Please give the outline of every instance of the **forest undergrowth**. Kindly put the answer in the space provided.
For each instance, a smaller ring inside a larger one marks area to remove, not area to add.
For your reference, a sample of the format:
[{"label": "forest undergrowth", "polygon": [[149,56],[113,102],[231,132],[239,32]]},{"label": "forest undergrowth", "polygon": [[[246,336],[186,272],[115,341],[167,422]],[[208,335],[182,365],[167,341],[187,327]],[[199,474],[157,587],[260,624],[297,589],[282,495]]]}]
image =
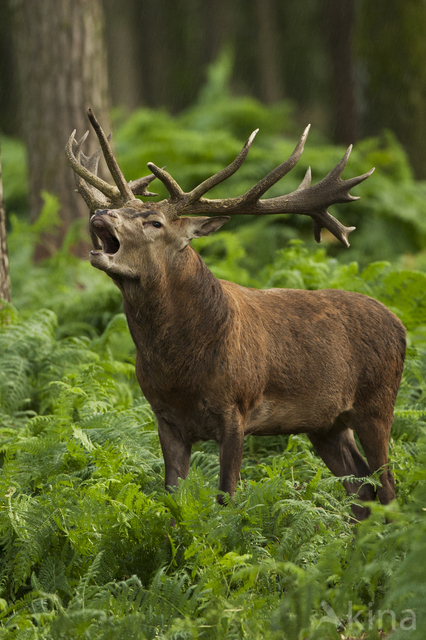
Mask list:
[{"label": "forest undergrowth", "polygon": [[[145,640],[320,639],[362,638],[423,639],[426,619],[424,558],[426,554],[426,272],[419,270],[426,265],[425,184],[414,182],[403,151],[390,132],[378,139],[362,141],[350,159],[350,175],[361,174],[375,164],[378,171],[356,190],[364,198],[353,207],[337,206],[339,219],[358,226],[352,248],[343,255],[330,241],[326,251],[294,239],[312,232],[304,217],[292,216],[292,231],[286,217],[266,216],[256,221],[232,221],[228,229],[193,243],[215,275],[247,286],[316,289],[331,287],[361,292],[379,299],[401,318],[408,330],[408,355],[396,407],[389,454],[398,498],[387,508],[372,502],[370,519],[352,524],[350,502],[340,480],[331,475],[304,436],[247,437],[236,499],[223,508],[215,503],[219,466],[217,444],[208,441],[194,448],[189,476],[172,496],[164,491],[164,467],[154,417],[135,380],[135,353],[122,310],[121,296],[107,276],[71,254],[80,226],[71,227],[61,250],[44,262],[33,265],[32,252],[46,230],[53,232],[59,205],[54,197],[44,193],[45,207],[39,220],[30,226],[21,215],[11,216],[10,249],[13,306],[4,304],[0,314],[0,640]],[[260,122],[266,134],[223,195],[218,187],[212,197],[237,196],[290,154],[296,133],[287,104],[268,109],[249,99],[230,100],[224,93],[225,79],[218,66],[198,104],[176,119],[163,112],[140,110],[126,120],[118,114],[117,153],[127,179],[138,178],[146,160],[166,165],[186,190],[229,163],[239,151],[243,140]],[[317,181],[343,156],[343,150],[314,143],[306,146],[306,163],[289,175],[287,192],[295,189],[309,163]],[[18,147],[11,141],[3,146],[7,205],[22,211],[23,196]],[[293,140],[277,137],[280,117]]]},{"label": "forest undergrowth", "polygon": [[[395,414],[389,458],[396,481],[397,501],[386,507],[373,503],[371,518],[357,526],[351,523],[350,502],[339,479],[333,477],[312,449],[306,436],[247,437],[240,480],[235,501],[222,508],[215,501],[218,479],[217,444],[208,441],[195,447],[189,476],[172,496],[163,489],[164,468],[154,417],[138,386],[134,375],[134,350],[120,306],[119,292],[105,276],[63,250],[28,274],[30,249],[39,231],[20,223],[10,235],[16,306],[5,306],[1,312],[0,345],[0,442],[2,461],[0,480],[0,638],[181,639],[379,637],[379,630],[393,631],[392,638],[422,638],[424,619],[426,504],[425,474],[426,448],[426,273],[400,270],[382,261],[361,270],[356,263],[342,264],[321,249],[312,252],[297,240],[277,254],[275,262],[259,274],[258,287],[282,286],[313,289],[335,287],[359,291],[380,299],[404,321],[409,335],[408,356]],[[219,275],[225,271],[237,280],[244,249],[235,252],[225,232],[216,239],[226,248],[209,266]],[[46,207],[55,208],[55,201],[47,199]]]}]

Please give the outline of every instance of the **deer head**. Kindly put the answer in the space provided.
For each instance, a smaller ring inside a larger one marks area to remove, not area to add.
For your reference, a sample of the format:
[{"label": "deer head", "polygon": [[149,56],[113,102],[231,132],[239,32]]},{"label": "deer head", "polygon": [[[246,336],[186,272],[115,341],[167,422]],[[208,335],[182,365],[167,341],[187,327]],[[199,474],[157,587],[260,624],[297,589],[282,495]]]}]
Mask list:
[{"label": "deer head", "polygon": [[[353,146],[350,146],[342,159],[325,178],[315,185],[311,185],[311,172],[309,167],[299,187],[293,193],[273,198],[261,199],[267,190],[294,167],[302,154],[310,126],[306,127],[291,156],[244,194],[233,198],[212,200],[203,197],[209,190],[235,173],[245,160],[258,129],[253,132],[237,157],[230,165],[204,181],[189,192],[184,192],[169,173],[152,163],[147,164],[153,173],[136,181],[126,181],[113,154],[109,141],[90,108],[87,114],[100,142],[100,147],[90,158],[84,155],[81,149],[89,131],[77,142],[73,131],[66,146],[66,155],[75,173],[77,189],[85,200],[92,214],[90,226],[96,249],[90,253],[91,264],[111,275],[137,277],[136,265],[141,264],[141,253],[154,258],[161,255],[176,255],[188,245],[192,238],[207,235],[218,229],[234,215],[285,213],[308,215],[313,219],[314,236],[317,242],[321,242],[321,229],[326,227],[344,246],[349,247],[348,236],[356,227],[346,227],[326,211],[329,205],[359,199],[349,194],[350,189],[370,176],[374,169],[360,176],[345,180],[340,179]],[[148,191],[147,187],[156,177],[162,181],[171,197],[160,202],[141,202],[135,195],[151,197],[158,195]],[[97,176],[97,167],[102,152],[115,183],[111,185]],[[209,214],[215,217],[187,217],[188,214]]]}]

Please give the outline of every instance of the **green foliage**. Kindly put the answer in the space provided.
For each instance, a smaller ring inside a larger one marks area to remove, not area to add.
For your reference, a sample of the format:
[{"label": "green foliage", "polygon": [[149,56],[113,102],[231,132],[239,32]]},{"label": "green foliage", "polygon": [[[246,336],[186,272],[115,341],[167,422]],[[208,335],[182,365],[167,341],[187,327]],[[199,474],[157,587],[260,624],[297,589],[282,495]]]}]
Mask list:
[{"label": "green foliage", "polygon": [[2,171],[2,176],[4,195],[7,210],[23,214],[27,210],[26,202],[28,195],[28,183],[25,148],[22,142],[2,135],[0,138]]},{"label": "green foliage", "polygon": [[85,334],[92,338],[103,330],[114,316],[122,311],[122,300],[120,292],[104,274],[93,269],[88,260],[80,260],[69,253],[69,246],[76,230],[71,227],[64,241],[63,246],[50,260],[33,265],[32,260],[35,244],[41,240],[46,232],[54,233],[59,204],[54,196],[43,193],[45,203],[40,216],[33,224],[19,219],[16,215],[11,215],[11,231],[8,235],[8,244],[11,261],[10,271],[14,305],[20,309],[24,315],[31,310],[42,307],[51,309],[58,317],[60,335]]},{"label": "green foliage", "polygon": [[252,131],[257,128],[267,135],[274,135],[294,130],[293,107],[290,102],[275,103],[268,107],[256,100],[247,96],[231,97],[230,84],[233,67],[233,57],[231,52],[225,48],[215,63],[210,65],[207,72],[207,81],[200,93],[197,103],[186,111],[179,119],[183,126],[203,132],[210,131],[225,130],[237,138],[243,139]]},{"label": "green foliage", "polygon": [[153,416],[137,385],[134,373],[134,350],[115,290],[105,276],[63,251],[41,265],[31,266],[31,252],[39,233],[54,217],[56,202],[47,196],[45,214],[37,227],[14,221],[10,241],[15,307],[0,310],[0,547],[0,638],[172,639],[287,638],[340,638],[340,634],[376,638],[380,624],[391,631],[392,617],[379,614],[388,608],[395,612],[396,637],[405,637],[400,624],[413,625],[408,609],[415,611],[418,632],[410,625],[411,637],[420,637],[424,603],[424,501],[426,441],[426,274],[397,268],[384,261],[360,268],[357,263],[344,264],[320,249],[314,252],[295,240],[254,278],[243,264],[247,257],[245,227],[238,234],[226,232],[207,238],[202,251],[216,275],[263,287],[280,286],[310,289],[337,287],[369,294],[384,302],[405,321],[409,332],[409,353],[396,408],[390,458],[397,485],[397,501],[388,507],[373,504],[371,518],[356,528],[351,523],[350,501],[341,484],[323,465],[304,436],[251,437],[246,440],[240,481],[235,501],[223,508],[216,504],[219,467],[217,444],[208,441],[194,448],[190,473],[173,496],[165,493],[163,460]]},{"label": "green foliage", "polygon": [[[385,260],[426,246],[423,184],[414,182],[404,152],[390,133],[360,143],[352,155],[347,175],[361,174],[375,164],[377,172],[356,190],[365,197],[355,207],[338,206],[338,217],[359,226],[345,259],[325,233],[327,252],[295,239],[310,233],[310,221],[298,216],[266,216],[253,221],[232,221],[226,230],[193,243],[216,275],[251,287],[340,288],[368,294],[382,301],[402,319],[408,329],[409,349],[395,414],[389,458],[396,481],[397,501],[388,507],[372,504],[372,517],[357,527],[351,523],[350,501],[339,480],[330,474],[303,435],[247,438],[236,499],[223,508],[216,504],[219,468],[217,445],[210,441],[194,447],[190,473],[173,495],[165,493],[163,460],[152,411],[140,392],[134,373],[134,348],[122,310],[121,295],[105,275],[68,253],[77,228],[71,229],[61,251],[45,262],[32,265],[33,248],[47,230],[54,234],[59,203],[46,193],[43,214],[34,225],[11,215],[10,251],[13,303],[0,309],[0,639],[187,640],[371,637],[377,640],[380,626],[391,632],[392,616],[379,613],[389,608],[395,613],[395,637],[423,638],[424,601],[426,412],[426,274],[412,268],[423,265],[424,257],[404,257],[404,270]],[[160,111],[140,110],[119,125],[116,147],[127,178],[137,178],[148,159],[165,165],[187,190],[233,160],[250,131],[261,123],[263,131],[242,168],[226,185],[218,185],[211,197],[238,195],[290,155],[295,143],[290,106],[265,107],[252,100],[228,98],[229,54],[210,70],[210,79],[196,106],[177,118]],[[316,143],[315,136],[306,149],[302,163],[267,195],[276,195],[296,188],[311,163],[315,181],[320,179],[341,159],[343,149]],[[411,609],[417,618],[407,620]]]}]

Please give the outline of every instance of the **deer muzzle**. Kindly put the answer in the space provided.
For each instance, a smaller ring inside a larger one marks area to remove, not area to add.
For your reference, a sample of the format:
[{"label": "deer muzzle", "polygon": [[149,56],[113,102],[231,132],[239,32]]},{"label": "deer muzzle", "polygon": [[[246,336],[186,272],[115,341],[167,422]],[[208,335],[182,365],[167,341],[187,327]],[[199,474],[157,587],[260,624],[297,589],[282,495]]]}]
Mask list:
[{"label": "deer muzzle", "polygon": [[110,255],[113,255],[117,253],[120,247],[120,243],[113,228],[109,219],[107,218],[116,218],[117,216],[106,210],[98,210],[92,217],[90,223],[91,230],[97,235],[102,245],[103,252]]}]

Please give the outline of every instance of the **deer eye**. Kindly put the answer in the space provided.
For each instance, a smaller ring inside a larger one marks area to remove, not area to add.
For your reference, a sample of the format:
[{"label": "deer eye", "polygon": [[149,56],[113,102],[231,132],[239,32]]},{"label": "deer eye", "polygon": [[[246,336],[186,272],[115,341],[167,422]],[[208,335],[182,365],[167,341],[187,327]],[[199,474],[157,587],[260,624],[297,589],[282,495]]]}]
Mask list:
[{"label": "deer eye", "polygon": [[152,225],[156,228],[161,228],[162,226],[161,222],[155,221],[151,223],[153,224]]}]

